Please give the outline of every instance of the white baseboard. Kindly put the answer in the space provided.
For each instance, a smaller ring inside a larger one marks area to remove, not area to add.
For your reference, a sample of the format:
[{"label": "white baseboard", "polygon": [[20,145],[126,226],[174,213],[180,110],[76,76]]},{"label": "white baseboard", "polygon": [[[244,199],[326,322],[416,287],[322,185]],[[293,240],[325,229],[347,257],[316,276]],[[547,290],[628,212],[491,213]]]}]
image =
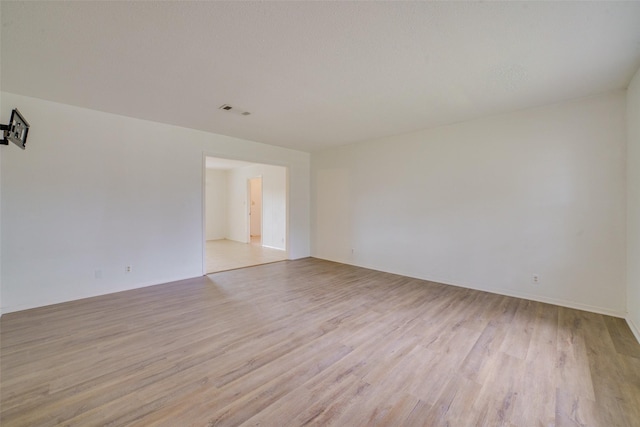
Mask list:
[{"label": "white baseboard", "polygon": [[97,297],[132,290],[153,286],[164,284],[172,282],[190,279],[197,277],[201,277],[202,275],[197,276],[168,278],[164,280],[156,281],[157,280],[138,283],[133,286],[128,286],[116,289],[109,292],[103,292],[80,296],[69,299],[51,300],[44,301],[44,300],[37,301],[26,304],[21,304],[14,306],[2,308],[2,313],[5,314],[53,305],[62,304],[68,302]]},{"label": "white baseboard", "polygon": [[285,249],[278,247],[268,245],[264,245],[263,243],[262,247],[272,249],[283,251],[285,251]]},{"label": "white baseboard", "polygon": [[489,289],[471,288],[475,289],[506,296],[514,297],[539,302],[575,309],[614,317],[621,318],[625,318],[626,314],[625,312],[601,307],[584,304],[572,301],[565,300],[529,294],[515,291],[498,289],[498,290]]},{"label": "white baseboard", "polygon": [[625,312],[601,307],[584,304],[572,301],[548,297],[510,290],[498,289],[491,289],[472,286],[454,284],[439,282],[447,285],[455,286],[482,291],[495,294],[529,300],[563,307],[585,311],[620,318],[625,318],[626,314]]},{"label": "white baseboard", "polygon": [[626,320],[628,325],[635,337],[638,342],[639,344],[640,342],[640,327],[633,322],[629,315],[627,315]]},{"label": "white baseboard", "polygon": [[380,270],[367,265],[362,265],[342,260],[329,259],[316,257],[316,258],[355,266],[372,270],[385,272],[389,273],[442,284],[481,291],[506,296],[524,299],[585,311],[601,314],[624,319],[627,315],[626,310],[616,310],[602,307],[594,306],[572,301],[548,297],[517,291],[498,288],[486,288],[469,284],[450,283],[436,278],[430,278],[406,275],[401,272]]}]

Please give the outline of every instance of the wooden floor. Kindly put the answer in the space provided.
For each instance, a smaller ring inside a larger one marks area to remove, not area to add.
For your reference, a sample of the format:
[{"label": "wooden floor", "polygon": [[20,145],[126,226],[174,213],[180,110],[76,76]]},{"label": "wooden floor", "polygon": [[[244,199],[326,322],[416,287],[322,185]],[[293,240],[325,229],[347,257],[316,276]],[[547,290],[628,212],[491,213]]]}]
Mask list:
[{"label": "wooden floor", "polygon": [[314,259],[271,264],[6,315],[1,317],[1,426],[213,426],[224,425],[299,426],[306,425],[365,426],[640,426],[640,347],[623,320],[581,311],[417,280]]},{"label": "wooden floor", "polygon": [[217,272],[280,261],[287,259],[287,255],[286,251],[265,247],[262,246],[259,238],[252,237],[251,243],[242,243],[226,239],[214,240],[210,240],[206,242],[206,271],[209,273]]}]

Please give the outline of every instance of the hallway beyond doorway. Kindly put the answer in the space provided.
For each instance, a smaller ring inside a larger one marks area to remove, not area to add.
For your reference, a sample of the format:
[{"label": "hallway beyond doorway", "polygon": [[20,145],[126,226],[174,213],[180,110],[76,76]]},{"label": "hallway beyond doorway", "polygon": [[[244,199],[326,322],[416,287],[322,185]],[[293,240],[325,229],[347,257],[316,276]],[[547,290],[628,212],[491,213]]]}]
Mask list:
[{"label": "hallway beyond doorway", "polygon": [[225,239],[206,241],[206,270],[207,274],[228,270],[286,260],[287,258],[286,251],[264,247],[260,245],[260,236],[256,238],[251,238],[252,242],[248,244]]}]

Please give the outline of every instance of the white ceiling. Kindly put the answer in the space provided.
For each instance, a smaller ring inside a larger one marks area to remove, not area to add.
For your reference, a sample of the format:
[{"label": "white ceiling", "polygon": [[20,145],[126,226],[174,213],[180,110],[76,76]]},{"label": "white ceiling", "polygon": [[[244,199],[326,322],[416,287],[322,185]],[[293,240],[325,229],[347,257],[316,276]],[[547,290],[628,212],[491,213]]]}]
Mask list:
[{"label": "white ceiling", "polygon": [[[557,102],[626,87],[640,64],[640,2],[182,2],[2,2],[1,88],[5,91],[143,119],[183,126],[308,151],[406,132],[508,111]],[[225,103],[252,114],[245,116],[217,109]]]}]

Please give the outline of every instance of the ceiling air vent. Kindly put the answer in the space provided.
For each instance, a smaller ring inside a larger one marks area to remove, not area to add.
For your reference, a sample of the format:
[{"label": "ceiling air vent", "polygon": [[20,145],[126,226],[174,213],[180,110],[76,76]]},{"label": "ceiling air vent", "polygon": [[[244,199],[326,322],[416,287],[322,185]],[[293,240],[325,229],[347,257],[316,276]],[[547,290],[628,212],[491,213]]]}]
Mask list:
[{"label": "ceiling air vent", "polygon": [[235,109],[231,106],[227,104],[224,104],[220,106],[219,109],[227,111],[232,111],[230,112],[238,114],[240,115],[247,116],[251,114],[251,113],[247,111],[243,111],[238,109]]}]

